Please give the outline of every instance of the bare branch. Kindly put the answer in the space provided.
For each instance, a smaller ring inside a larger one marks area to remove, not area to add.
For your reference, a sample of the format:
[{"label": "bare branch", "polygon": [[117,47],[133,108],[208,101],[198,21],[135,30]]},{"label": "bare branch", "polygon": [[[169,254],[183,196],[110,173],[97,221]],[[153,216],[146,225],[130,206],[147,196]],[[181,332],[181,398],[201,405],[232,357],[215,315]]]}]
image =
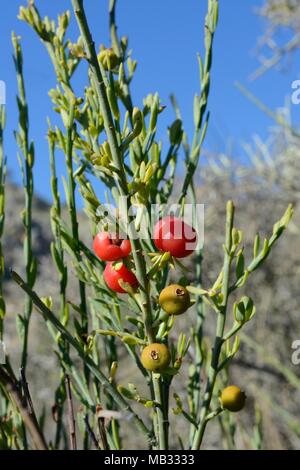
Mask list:
[{"label": "bare branch", "polygon": [[34,444],[37,450],[47,450],[47,446],[46,441],[36,419],[34,412],[32,413],[27,403],[25,404],[21,393],[18,384],[13,377],[10,376],[4,368],[4,367],[0,365],[0,381],[17,406],[22,416],[24,423],[30,434],[32,438]]},{"label": "bare branch", "polygon": [[72,396],[70,383],[70,379],[69,375],[65,375],[65,382],[67,398],[68,408],[68,420],[69,426],[70,440],[70,444],[71,450],[77,450],[76,433],[76,425],[74,415]]}]

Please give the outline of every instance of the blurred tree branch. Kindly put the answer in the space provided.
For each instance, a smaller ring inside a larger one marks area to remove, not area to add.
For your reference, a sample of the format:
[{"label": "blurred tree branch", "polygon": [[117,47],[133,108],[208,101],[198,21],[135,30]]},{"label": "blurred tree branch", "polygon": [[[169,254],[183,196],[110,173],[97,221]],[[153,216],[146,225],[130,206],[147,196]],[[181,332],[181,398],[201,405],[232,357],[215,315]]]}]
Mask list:
[{"label": "blurred tree branch", "polygon": [[[261,63],[260,67],[251,75],[251,79],[256,79],[272,67],[277,66],[288,56],[300,47],[300,4],[298,0],[265,0],[264,5],[256,12],[267,21],[267,27],[265,32],[259,43],[260,54],[259,59]],[[284,35],[280,34],[284,31]]]}]

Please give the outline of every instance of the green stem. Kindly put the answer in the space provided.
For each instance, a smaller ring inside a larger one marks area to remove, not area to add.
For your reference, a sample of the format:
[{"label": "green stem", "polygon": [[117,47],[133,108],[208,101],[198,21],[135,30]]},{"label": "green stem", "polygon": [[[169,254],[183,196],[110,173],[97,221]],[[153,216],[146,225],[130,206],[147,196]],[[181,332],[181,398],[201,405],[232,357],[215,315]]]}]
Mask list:
[{"label": "green stem", "polygon": [[[109,0],[109,25],[110,29],[111,41],[113,47],[118,56],[123,58],[121,49],[117,33],[116,16],[116,6],[117,0]],[[125,71],[124,69],[124,84],[123,88],[124,94],[124,103],[126,108],[129,112],[130,119],[132,124],[132,113],[133,107],[131,95],[128,82]]]},{"label": "green stem", "polygon": [[[17,141],[24,158],[23,174],[25,197],[25,207],[23,221],[25,229],[24,250],[27,282],[32,288],[35,280],[35,262],[32,250],[32,208],[33,186],[33,179],[34,149],[33,144],[29,144],[29,130],[28,107],[26,99],[25,87],[23,73],[23,60],[21,48],[18,38],[13,33],[12,39],[14,50],[14,61],[16,70],[19,95],[17,99],[19,111],[19,130],[15,133]],[[21,365],[25,372],[27,363],[29,327],[32,310],[32,302],[29,296],[26,296],[24,309],[23,324],[24,329],[22,350]]]},{"label": "green stem", "polygon": [[160,375],[152,373],[152,381],[155,400],[158,404],[156,407],[157,423],[158,428],[156,433],[155,433],[158,437],[159,450],[167,450],[167,435],[165,425],[165,415],[163,403],[164,403],[162,395],[162,388],[161,379]]},{"label": "green stem", "polygon": [[[52,210],[54,217],[52,217],[53,223],[53,233],[55,246],[60,259],[61,264],[60,268],[64,268],[64,255],[62,243],[60,226],[57,219],[61,217],[61,210],[60,195],[58,191],[58,183],[56,171],[55,154],[55,139],[50,134],[51,131],[49,131],[49,150],[50,160],[51,182],[53,202]],[[66,273],[64,269],[59,269],[60,297],[60,318],[63,319],[65,314],[66,302],[66,290],[67,284]]]},{"label": "green stem", "polygon": [[[129,194],[124,166],[121,152],[119,148],[113,120],[107,97],[105,85],[98,62],[95,46],[87,23],[82,0],[72,0],[74,10],[85,45],[90,66],[95,79],[95,84],[104,121],[104,125],[111,151],[114,164],[117,170],[118,176],[117,182],[118,184],[120,195],[128,200]],[[152,328],[152,323],[151,306],[148,291],[148,282],[146,276],[146,265],[144,259],[141,255],[141,247],[139,242],[133,235],[131,224],[129,224],[129,236],[131,240],[133,256],[135,262],[137,274],[141,290],[142,304],[146,330],[149,341],[153,342],[155,338]]]},{"label": "green stem", "polygon": [[[67,129],[67,138],[66,161],[68,177],[68,207],[70,214],[71,223],[73,239],[77,242],[77,247],[79,244],[79,236],[77,215],[75,198],[76,184],[73,174],[73,120],[70,119],[70,124]],[[79,280],[80,307],[82,323],[82,334],[87,334],[88,330],[88,322],[87,309],[85,289],[85,283]],[[76,257],[79,262],[81,261],[81,255],[79,251],[76,252]]]},{"label": "green stem", "polygon": [[[189,378],[189,393],[191,401],[190,410],[194,419],[197,419],[199,411],[200,405],[201,387],[200,374],[203,361],[202,341],[203,337],[203,325],[205,312],[204,311],[204,303],[201,296],[198,295],[196,299],[196,313],[197,315],[196,324],[192,331],[194,341],[195,359],[193,367],[191,367]],[[202,288],[202,248],[196,250],[195,256],[196,273],[197,288]],[[196,207],[196,193],[194,184],[192,180],[191,191],[192,204]],[[195,227],[198,234],[200,230],[200,223],[196,213],[196,220]],[[194,431],[194,426],[191,426],[190,433],[190,441],[192,442]]]},{"label": "green stem", "polygon": [[[108,100],[105,85],[99,65],[94,42],[90,32],[83,5],[83,0],[72,0],[73,8],[85,46],[87,56],[94,79],[106,133],[111,152],[114,165],[117,170],[117,184],[119,188],[120,196],[129,201],[129,195],[122,153],[119,147],[113,119]],[[129,236],[132,247],[132,252],[140,288],[142,312],[146,333],[149,343],[155,342],[155,336],[152,325],[152,316],[149,292],[149,283],[146,273],[146,265],[144,257],[141,256],[142,252],[140,241],[135,239],[132,226],[132,217],[129,223]],[[157,411],[158,420],[162,421],[161,413]],[[155,399],[161,405],[160,397],[156,395]],[[164,428],[160,424],[159,429]]]},{"label": "green stem", "polygon": [[232,201],[227,202],[226,233],[226,240],[224,248],[223,280],[221,294],[222,292],[222,302],[219,308],[215,340],[213,351],[203,403],[200,414],[199,426],[195,434],[192,447],[193,450],[197,450],[200,448],[207,422],[207,418],[216,380],[218,372],[219,361],[221,350],[224,340],[223,338],[225,325],[228,299],[230,275],[230,270],[232,259],[231,251],[232,243],[232,232],[234,216],[234,206]]},{"label": "green stem", "polygon": [[[79,247],[79,238],[78,225],[75,196],[76,184],[73,172],[73,145],[74,107],[71,111],[71,114],[68,128],[67,129],[67,138],[66,161],[68,176],[68,207],[70,214],[73,240],[77,242],[77,247]],[[88,320],[85,287],[85,283],[79,279],[80,315],[81,313],[81,334],[83,338],[86,338],[88,331]],[[87,386],[89,383],[89,368],[84,364],[84,374]],[[85,430],[84,441],[84,449],[88,449],[88,440],[89,438],[87,430]],[[80,252],[77,248],[75,255],[78,261],[81,261],[81,256]]]},{"label": "green stem", "polygon": [[[58,191],[58,184],[56,171],[55,154],[55,136],[50,129],[48,134],[49,146],[50,163],[51,179],[51,186],[52,190],[53,204],[51,212],[51,216],[53,225],[54,247],[59,258],[59,265],[57,265],[57,269],[59,277],[60,301],[60,321],[65,325],[66,305],[67,271],[67,270],[64,264],[64,253],[62,243],[60,226],[57,220],[61,215],[61,210],[60,195]],[[55,450],[59,448],[63,427],[63,416],[64,404],[66,399],[64,383],[65,369],[61,363],[60,366],[60,381],[55,393],[55,403],[57,407],[57,414],[55,440],[54,442]],[[58,346],[61,354],[65,354],[68,346],[65,342],[62,342],[60,336],[57,340]]]},{"label": "green stem", "polygon": [[[70,214],[72,235],[73,239],[76,243],[77,248],[75,254],[77,260],[80,264],[82,258],[79,249],[79,236],[77,215],[75,195],[76,189],[76,183],[73,170],[73,153],[74,119],[74,104],[71,102],[69,121],[67,128],[66,162],[68,178],[68,195],[67,201]],[[88,319],[86,297],[85,283],[79,279],[80,315],[81,313],[81,332],[82,338],[86,338],[88,331]],[[87,386],[89,383],[89,370],[84,363],[84,373]],[[88,449],[88,442],[89,436],[87,430],[85,430],[84,441],[84,449]]]}]

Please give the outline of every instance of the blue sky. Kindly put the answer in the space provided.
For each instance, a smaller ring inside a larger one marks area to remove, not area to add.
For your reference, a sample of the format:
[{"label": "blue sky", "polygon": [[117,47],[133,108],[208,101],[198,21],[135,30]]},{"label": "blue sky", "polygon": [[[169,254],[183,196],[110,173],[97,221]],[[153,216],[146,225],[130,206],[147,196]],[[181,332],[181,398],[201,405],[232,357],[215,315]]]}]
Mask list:
[{"label": "blue sky", "polygon": [[[279,107],[290,94],[292,80],[300,78],[300,70],[295,59],[285,73],[270,71],[254,82],[249,81],[249,76],[258,66],[256,51],[257,41],[264,29],[263,20],[254,14],[254,10],[262,4],[262,0],[220,0],[220,20],[215,42],[211,93],[209,103],[211,118],[205,146],[210,151],[224,151],[231,142],[234,157],[242,157],[242,143],[250,140],[255,133],[265,138],[273,122],[244,97],[234,86],[234,81],[239,81],[271,108]],[[168,125],[173,121],[173,112],[168,99],[171,92],[177,96],[188,133],[192,133],[193,112],[192,108],[194,92],[199,88],[196,52],[203,52],[203,28],[206,0],[142,0],[119,0],[117,15],[120,35],[128,34],[134,58],[139,61],[135,79],[132,85],[134,104],[142,106],[142,99],[149,93],[159,92],[162,102],[169,106],[161,116],[160,133],[162,140],[166,138]],[[30,137],[36,141],[35,187],[38,194],[50,199],[48,159],[48,145],[45,137],[47,130],[46,118],[53,115],[51,103],[47,93],[55,84],[55,79],[47,53],[37,37],[26,24],[16,19],[19,5],[25,4],[27,0],[12,0],[6,2],[0,18],[1,43],[0,48],[0,79],[7,83],[7,127],[5,146],[11,176],[14,181],[21,181],[16,155],[17,150],[12,132],[17,124],[17,111],[15,101],[16,83],[12,58],[11,33],[12,29],[22,37],[28,100],[30,111]],[[109,44],[107,8],[107,0],[85,0],[87,12],[96,42]],[[71,0],[37,0],[36,4],[42,14],[52,17],[71,7]],[[74,40],[78,35],[77,24],[72,20],[69,36]],[[79,73],[76,80],[78,88],[82,90],[85,83],[84,73]],[[58,164],[59,172],[64,173],[61,155]],[[299,114],[299,110],[294,109],[295,122]]]}]

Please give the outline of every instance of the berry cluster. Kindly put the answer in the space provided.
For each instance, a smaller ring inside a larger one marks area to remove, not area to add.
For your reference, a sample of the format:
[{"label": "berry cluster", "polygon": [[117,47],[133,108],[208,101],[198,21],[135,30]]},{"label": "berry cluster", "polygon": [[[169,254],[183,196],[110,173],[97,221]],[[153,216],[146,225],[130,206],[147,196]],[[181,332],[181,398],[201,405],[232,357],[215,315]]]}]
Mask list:
[{"label": "berry cluster", "polygon": [[[94,250],[97,256],[103,261],[108,262],[104,271],[104,279],[108,287],[114,291],[120,293],[125,293],[128,291],[123,288],[127,285],[132,288],[136,288],[138,284],[136,276],[126,265],[125,259],[131,254],[131,245],[129,240],[122,240],[116,235],[112,235],[107,232],[99,232],[94,240]],[[159,251],[164,253],[168,252],[173,258],[183,258],[189,255],[194,251],[197,241],[197,235],[195,230],[181,219],[173,216],[168,216],[159,220],[154,229],[153,240],[156,247]],[[181,295],[178,288],[178,292],[174,292],[175,299],[173,303],[182,304],[187,302],[187,294]],[[164,297],[170,297],[171,291],[166,291],[162,299],[163,303],[169,304],[166,308],[167,313],[170,313],[170,301],[164,300]],[[178,314],[183,312],[178,311],[172,314]]]},{"label": "berry cluster", "polygon": [[[138,281],[133,271],[128,268],[131,251],[131,244],[129,240],[121,238],[117,235],[113,235],[106,232],[99,232],[94,239],[94,251],[99,258],[107,263],[103,274],[105,282],[110,289],[121,294],[127,293],[138,288]],[[153,241],[160,254],[168,253],[173,258],[184,258],[192,254],[196,247],[198,239],[195,229],[179,218],[172,216],[168,216],[159,220],[154,228]],[[189,292],[184,286],[177,284],[170,284],[159,293],[158,304],[167,315],[180,315],[186,312],[191,305]],[[169,366],[171,359],[171,355],[167,346],[162,343],[152,343],[144,347],[141,356],[141,362],[144,368],[151,372],[158,373],[164,372]],[[220,397],[221,407],[230,411],[238,411],[243,408],[246,396],[237,386],[231,386],[224,389]]]}]

